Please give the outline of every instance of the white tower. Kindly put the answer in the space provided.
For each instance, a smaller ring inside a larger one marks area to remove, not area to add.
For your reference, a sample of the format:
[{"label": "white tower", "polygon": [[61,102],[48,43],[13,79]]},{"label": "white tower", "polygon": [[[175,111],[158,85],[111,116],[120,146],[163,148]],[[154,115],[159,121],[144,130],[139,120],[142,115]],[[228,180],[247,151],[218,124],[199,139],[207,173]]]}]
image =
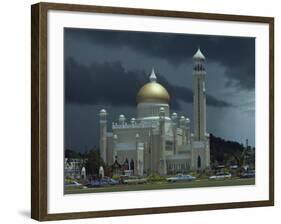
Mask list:
[{"label": "white tower", "polygon": [[144,175],[143,174],[143,170],[144,150],[144,144],[140,142],[140,135],[137,133],[135,137],[136,139],[136,149],[137,153],[136,160],[136,174],[140,176]]},{"label": "white tower", "polygon": [[199,48],[193,57],[194,63],[193,73],[194,75],[194,106],[193,104],[194,110],[194,138],[192,143],[191,160],[191,165],[192,169],[197,170],[203,170],[207,169],[210,165],[210,157],[209,140],[208,135],[206,132],[206,99],[205,78],[206,74],[205,67],[204,62],[205,64],[205,57]]},{"label": "white tower", "polygon": [[186,128],[187,130],[186,118],[183,116],[181,116],[179,121],[180,127],[182,130],[182,144],[185,145],[187,144],[187,133]]},{"label": "white tower", "polygon": [[174,112],[171,117],[172,118],[173,136],[173,142],[174,142],[173,146],[173,150],[174,154],[177,154],[177,134],[178,118],[177,113]]},{"label": "white tower", "polygon": [[194,110],[194,140],[197,141],[203,141],[207,138],[205,138],[206,134],[206,104],[205,83],[205,79],[206,73],[204,65],[205,59],[205,58],[199,48],[193,57],[194,63],[193,73],[194,75],[194,106],[193,104]]},{"label": "white tower", "polygon": [[159,170],[159,174],[162,175],[166,175],[167,173],[166,161],[165,154],[165,150],[166,146],[165,141],[165,109],[162,107],[161,106],[159,113],[159,122],[160,140],[160,155]]},{"label": "white tower", "polygon": [[100,118],[100,153],[101,157],[105,163],[107,163],[106,159],[107,141],[107,113],[105,109],[101,109],[99,114]]},{"label": "white tower", "polygon": [[112,158],[112,165],[114,163],[117,155],[116,147],[117,148],[118,135],[116,134],[114,134],[113,137],[113,145],[112,156],[111,160]]},{"label": "white tower", "polygon": [[190,119],[188,118],[186,118],[186,123],[185,121],[186,125],[186,140],[187,144],[190,144],[191,143],[190,134],[191,136],[190,129],[190,125],[189,127],[190,123]]}]

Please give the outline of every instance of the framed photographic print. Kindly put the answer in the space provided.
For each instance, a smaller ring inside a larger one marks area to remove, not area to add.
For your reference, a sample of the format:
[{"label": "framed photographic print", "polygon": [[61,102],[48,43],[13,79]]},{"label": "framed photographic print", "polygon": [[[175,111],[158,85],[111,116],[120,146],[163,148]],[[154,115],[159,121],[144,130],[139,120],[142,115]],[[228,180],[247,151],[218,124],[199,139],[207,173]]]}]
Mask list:
[{"label": "framed photographic print", "polygon": [[31,217],[39,221],[52,220],[176,212],[263,206],[273,206],[274,199],[274,19],[269,17],[230,15],[188,12],[47,3],[32,4],[32,67],[32,208]]}]

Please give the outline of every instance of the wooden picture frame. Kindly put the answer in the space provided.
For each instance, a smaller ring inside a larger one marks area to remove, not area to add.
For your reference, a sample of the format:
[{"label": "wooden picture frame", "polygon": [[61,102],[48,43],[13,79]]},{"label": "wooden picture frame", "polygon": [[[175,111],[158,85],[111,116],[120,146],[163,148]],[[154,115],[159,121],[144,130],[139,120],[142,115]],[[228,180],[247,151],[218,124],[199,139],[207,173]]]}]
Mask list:
[{"label": "wooden picture frame", "polygon": [[[31,128],[32,139],[31,150],[32,161],[31,166],[31,217],[39,221],[88,218],[118,216],[149,214],[195,211],[235,208],[240,208],[266,206],[274,206],[274,18],[268,17],[230,15],[176,11],[170,11],[130,8],[106,7],[100,6],[80,5],[49,3],[39,3],[31,6],[31,26],[32,30],[31,35],[32,42],[31,51],[31,57],[32,61],[31,66],[31,115],[32,119]],[[240,202],[191,205],[142,208],[138,208],[114,210],[60,213],[48,214],[48,170],[47,166],[48,150],[48,121],[47,117],[48,109],[48,101],[47,97],[48,87],[48,80],[47,69],[48,57],[47,53],[48,45],[48,39],[47,30],[48,22],[47,15],[50,10],[55,10],[78,12],[131,15],[144,16],[153,16],[171,18],[181,18],[198,19],[216,21],[227,21],[269,24],[269,119],[269,180],[268,184],[269,188],[269,200],[246,201]]]}]

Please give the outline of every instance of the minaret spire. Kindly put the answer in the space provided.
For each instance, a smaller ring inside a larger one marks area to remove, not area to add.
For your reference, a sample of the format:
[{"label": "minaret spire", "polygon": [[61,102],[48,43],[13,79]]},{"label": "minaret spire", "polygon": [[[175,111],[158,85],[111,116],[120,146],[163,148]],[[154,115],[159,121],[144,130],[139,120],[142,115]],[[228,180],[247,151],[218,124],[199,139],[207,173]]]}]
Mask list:
[{"label": "minaret spire", "polygon": [[205,60],[205,56],[203,54],[200,49],[200,47],[198,47],[197,52],[194,54],[193,59],[196,60],[203,60],[204,61]]},{"label": "minaret spire", "polygon": [[152,70],[149,78],[151,82],[156,82],[157,81],[157,77],[154,70],[154,67],[152,67]]}]

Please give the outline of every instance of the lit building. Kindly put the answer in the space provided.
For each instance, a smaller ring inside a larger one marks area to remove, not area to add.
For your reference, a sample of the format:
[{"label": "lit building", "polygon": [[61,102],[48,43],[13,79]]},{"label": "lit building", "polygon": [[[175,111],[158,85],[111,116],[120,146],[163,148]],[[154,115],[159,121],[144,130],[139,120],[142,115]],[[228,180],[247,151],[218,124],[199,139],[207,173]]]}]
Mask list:
[{"label": "lit building", "polygon": [[136,118],[127,119],[124,115],[120,115],[118,121],[112,123],[111,130],[108,132],[107,117],[108,113],[104,108],[100,112],[100,154],[106,164],[111,165],[115,163],[122,164],[127,163],[128,169],[137,175],[147,175],[153,173],[157,173],[164,175],[171,173],[183,172],[187,172],[191,170],[204,170],[210,167],[209,134],[206,133],[206,106],[205,79],[206,73],[204,65],[205,59],[199,48],[193,57],[194,65],[193,73],[194,79],[194,99],[193,103],[194,113],[194,133],[191,133],[189,117],[179,116],[175,113],[170,114],[170,96],[166,89],[161,84],[157,82],[157,77],[153,68],[149,78],[149,82],[140,89],[137,95],[137,111]]}]

